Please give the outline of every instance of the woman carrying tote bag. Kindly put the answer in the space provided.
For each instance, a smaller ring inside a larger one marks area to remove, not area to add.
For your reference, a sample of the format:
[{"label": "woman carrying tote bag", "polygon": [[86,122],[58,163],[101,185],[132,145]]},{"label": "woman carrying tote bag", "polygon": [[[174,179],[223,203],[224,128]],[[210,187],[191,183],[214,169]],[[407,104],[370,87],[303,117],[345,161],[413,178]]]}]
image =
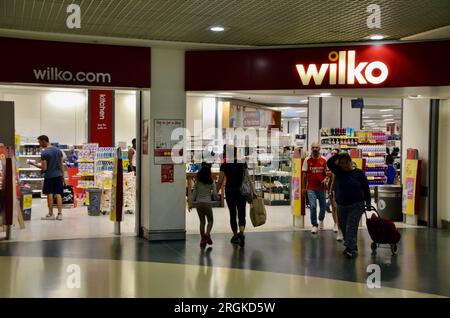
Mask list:
[{"label": "woman carrying tote bag", "polygon": [[[224,159],[220,169],[220,174],[218,184],[218,189],[222,189],[222,186],[225,181],[225,196],[230,216],[230,224],[233,234],[233,236],[230,241],[233,244],[239,245],[244,248],[245,244],[245,237],[244,233],[246,225],[246,205],[248,197],[245,196],[240,192],[243,187],[244,175],[246,177],[251,196],[256,197],[255,189],[252,181],[248,173],[247,162],[238,162],[237,155],[237,147],[224,147],[224,155]],[[231,153],[232,158],[225,158],[226,153]]]}]

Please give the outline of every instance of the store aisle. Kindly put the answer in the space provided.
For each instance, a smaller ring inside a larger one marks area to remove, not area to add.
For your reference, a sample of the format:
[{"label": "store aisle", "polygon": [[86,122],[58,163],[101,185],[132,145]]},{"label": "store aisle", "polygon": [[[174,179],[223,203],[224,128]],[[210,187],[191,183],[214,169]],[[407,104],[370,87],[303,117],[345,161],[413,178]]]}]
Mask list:
[{"label": "store aisle", "polygon": [[[14,225],[12,231],[12,241],[36,241],[43,240],[66,239],[96,237],[106,237],[113,236],[114,224],[109,218],[109,215],[93,216],[88,216],[86,206],[79,206],[73,209],[63,209],[63,221],[45,221],[40,218],[47,213],[47,203],[45,199],[33,199],[32,213],[31,220],[25,222],[26,228],[21,230],[17,224]],[[134,235],[135,219],[135,214],[125,214],[121,227],[123,235]],[[53,213],[57,214],[57,209],[55,208]]]}]

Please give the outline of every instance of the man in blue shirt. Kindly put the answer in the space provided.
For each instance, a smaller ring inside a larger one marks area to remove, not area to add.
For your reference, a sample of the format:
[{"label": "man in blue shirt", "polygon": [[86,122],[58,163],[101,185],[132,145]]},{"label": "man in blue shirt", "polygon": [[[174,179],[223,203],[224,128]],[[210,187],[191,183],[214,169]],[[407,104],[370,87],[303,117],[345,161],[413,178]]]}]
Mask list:
[{"label": "man in blue shirt", "polygon": [[32,165],[42,170],[44,174],[44,179],[43,194],[47,195],[49,213],[41,219],[45,220],[55,220],[53,213],[54,194],[56,197],[58,212],[57,220],[62,220],[62,199],[64,183],[64,168],[62,151],[57,148],[50,145],[49,138],[45,135],[38,136],[38,142],[42,149],[41,156],[41,161],[39,164],[32,162],[28,162]]}]

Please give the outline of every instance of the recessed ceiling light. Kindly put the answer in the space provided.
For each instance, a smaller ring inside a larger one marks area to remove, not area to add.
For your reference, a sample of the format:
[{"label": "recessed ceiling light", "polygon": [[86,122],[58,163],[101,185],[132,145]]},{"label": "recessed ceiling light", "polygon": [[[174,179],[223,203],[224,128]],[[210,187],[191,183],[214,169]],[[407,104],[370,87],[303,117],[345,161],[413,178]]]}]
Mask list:
[{"label": "recessed ceiling light", "polygon": [[299,113],[303,113],[307,111],[304,110],[300,110],[295,112]]},{"label": "recessed ceiling light", "polygon": [[327,92],[322,92],[324,93],[320,93],[320,96],[324,97],[329,96],[331,96],[331,93]]},{"label": "recessed ceiling light", "polygon": [[421,95],[409,95],[408,98],[413,99],[421,98],[423,96]]},{"label": "recessed ceiling light", "polygon": [[301,103],[308,103],[308,99],[304,99],[302,100],[298,101]]},{"label": "recessed ceiling light", "polygon": [[378,111],[383,112],[393,111],[393,109],[381,109]]},{"label": "recessed ceiling light", "polygon": [[371,35],[370,38],[370,40],[380,40],[384,39],[384,36],[382,35]]},{"label": "recessed ceiling light", "polygon": [[395,115],[391,114],[385,114],[387,115],[382,115],[382,117],[392,117]]},{"label": "recessed ceiling light", "polygon": [[218,26],[213,26],[215,27],[211,27],[210,30],[214,32],[222,32],[226,29],[224,27]]},{"label": "recessed ceiling light", "polygon": [[394,119],[384,119],[385,122],[394,122]]}]

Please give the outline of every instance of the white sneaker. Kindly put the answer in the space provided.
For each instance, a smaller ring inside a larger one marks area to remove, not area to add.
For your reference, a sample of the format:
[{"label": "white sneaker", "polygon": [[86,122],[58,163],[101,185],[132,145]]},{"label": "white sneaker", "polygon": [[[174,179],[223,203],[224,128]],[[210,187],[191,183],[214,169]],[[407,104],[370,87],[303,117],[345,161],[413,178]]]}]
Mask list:
[{"label": "white sneaker", "polygon": [[338,227],[337,224],[334,224],[333,231],[334,233],[338,233],[339,229],[338,231]]},{"label": "white sneaker", "polygon": [[339,229],[338,234],[336,238],[337,241],[343,241],[344,237],[343,239],[343,235],[341,231]]},{"label": "white sneaker", "polygon": [[324,229],[324,221],[320,221],[319,225],[320,227],[319,226],[320,230],[322,230]]},{"label": "white sneaker", "polygon": [[46,216],[41,218],[41,220],[55,220],[55,216],[53,215],[46,215]]},{"label": "white sneaker", "polygon": [[313,226],[312,230],[311,231],[312,234],[317,234],[318,230],[318,227],[317,226]]},{"label": "white sneaker", "polygon": [[62,221],[63,217],[62,214],[58,214],[56,219],[60,221]]}]

